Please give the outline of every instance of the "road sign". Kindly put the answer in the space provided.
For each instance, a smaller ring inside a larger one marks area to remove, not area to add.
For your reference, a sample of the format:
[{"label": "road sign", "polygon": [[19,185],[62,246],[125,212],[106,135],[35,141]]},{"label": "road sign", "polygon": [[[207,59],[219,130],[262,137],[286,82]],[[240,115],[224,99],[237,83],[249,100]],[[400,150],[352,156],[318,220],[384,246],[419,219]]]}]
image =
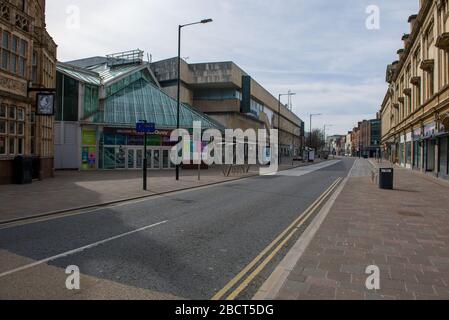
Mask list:
[{"label": "road sign", "polygon": [[139,133],[145,133],[150,134],[155,132],[156,131],[155,124],[153,123],[148,123],[140,122],[136,124],[136,131]]}]

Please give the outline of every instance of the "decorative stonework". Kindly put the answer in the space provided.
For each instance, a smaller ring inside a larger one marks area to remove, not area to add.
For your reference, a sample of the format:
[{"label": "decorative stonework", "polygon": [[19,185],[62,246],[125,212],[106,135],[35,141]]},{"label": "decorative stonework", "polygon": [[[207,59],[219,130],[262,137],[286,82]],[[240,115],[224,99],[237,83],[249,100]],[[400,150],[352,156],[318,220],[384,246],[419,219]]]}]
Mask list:
[{"label": "decorative stonework", "polygon": [[21,29],[22,30],[28,32],[30,31],[30,24],[28,19],[17,13],[15,17],[15,25]]},{"label": "decorative stonework", "polygon": [[411,80],[411,84],[413,84],[415,86],[420,86],[421,82],[421,78],[418,76],[414,76],[416,77],[412,77]]},{"label": "decorative stonework", "polygon": [[400,103],[404,103],[405,102],[405,98],[403,97],[399,97],[398,100]]},{"label": "decorative stonework", "polygon": [[423,70],[427,72],[433,72],[434,68],[435,61],[432,59],[428,59],[423,61],[422,60],[420,67]]},{"label": "decorative stonework", "polygon": [[412,95],[412,91],[411,88],[406,88],[403,90],[403,94],[410,97]]},{"label": "decorative stonework", "polygon": [[442,34],[437,38],[435,46],[440,49],[447,51],[449,51],[449,32],[447,32]]},{"label": "decorative stonework", "polygon": [[11,93],[23,96],[27,96],[27,85],[25,81],[21,81],[3,76],[4,75],[0,75],[0,89]]}]

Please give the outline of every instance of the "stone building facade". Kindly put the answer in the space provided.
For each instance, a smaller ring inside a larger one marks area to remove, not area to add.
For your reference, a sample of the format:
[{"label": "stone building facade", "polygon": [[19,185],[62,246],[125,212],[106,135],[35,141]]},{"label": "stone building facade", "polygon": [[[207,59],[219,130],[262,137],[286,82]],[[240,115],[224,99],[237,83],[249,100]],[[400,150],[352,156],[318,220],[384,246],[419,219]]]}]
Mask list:
[{"label": "stone building facade", "polygon": [[55,88],[56,72],[56,54],[57,46],[46,30],[45,17],[45,0],[1,0],[0,5],[0,146],[0,184],[7,184],[13,182],[13,160],[17,155],[33,156],[33,177],[40,179],[51,177],[53,173],[54,144],[53,137],[53,116],[36,116],[36,89]]},{"label": "stone building facade", "polygon": [[449,178],[448,164],[449,134],[449,5],[448,0],[421,0],[419,13],[411,16],[408,21],[410,25],[410,34],[403,35],[404,47],[398,51],[399,59],[387,67],[387,80],[389,87],[382,104],[380,113],[382,122],[382,142],[384,154],[387,159],[404,167],[422,171],[443,178]]}]

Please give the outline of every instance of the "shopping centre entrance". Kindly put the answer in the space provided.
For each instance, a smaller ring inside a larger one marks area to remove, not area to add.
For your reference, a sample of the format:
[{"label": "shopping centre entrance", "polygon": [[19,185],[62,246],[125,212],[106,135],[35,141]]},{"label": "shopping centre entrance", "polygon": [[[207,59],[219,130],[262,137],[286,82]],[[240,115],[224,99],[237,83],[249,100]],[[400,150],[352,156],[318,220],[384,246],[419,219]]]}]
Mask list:
[{"label": "shopping centre entrance", "polygon": [[[108,170],[120,169],[135,170],[143,168],[144,158],[144,147],[103,146],[103,169]],[[148,147],[147,149],[148,169],[157,170],[166,169],[166,170],[175,168],[171,161],[170,157],[171,147]]]}]

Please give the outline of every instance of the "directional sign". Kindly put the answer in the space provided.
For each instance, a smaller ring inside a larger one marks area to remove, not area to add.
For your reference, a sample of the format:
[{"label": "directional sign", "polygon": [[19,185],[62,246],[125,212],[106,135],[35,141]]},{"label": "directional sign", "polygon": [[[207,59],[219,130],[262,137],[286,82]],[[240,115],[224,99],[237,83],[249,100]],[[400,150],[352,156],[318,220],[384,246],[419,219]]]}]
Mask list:
[{"label": "directional sign", "polygon": [[136,124],[136,131],[139,133],[145,133],[150,134],[155,132],[156,131],[155,124],[153,123],[148,123],[140,122]]}]

